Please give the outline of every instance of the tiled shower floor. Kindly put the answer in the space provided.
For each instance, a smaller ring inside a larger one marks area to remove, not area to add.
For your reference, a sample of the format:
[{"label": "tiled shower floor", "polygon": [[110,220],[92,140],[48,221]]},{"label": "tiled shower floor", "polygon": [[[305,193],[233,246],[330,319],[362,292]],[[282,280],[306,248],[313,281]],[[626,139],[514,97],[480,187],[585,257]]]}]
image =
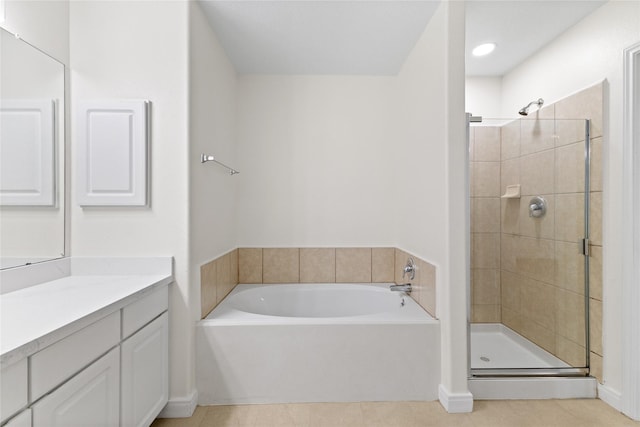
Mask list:
[{"label": "tiled shower floor", "polygon": [[507,327],[498,323],[494,324],[471,324],[471,369],[484,368],[492,369],[501,368],[508,368],[512,369],[523,368],[565,368],[569,365]]}]

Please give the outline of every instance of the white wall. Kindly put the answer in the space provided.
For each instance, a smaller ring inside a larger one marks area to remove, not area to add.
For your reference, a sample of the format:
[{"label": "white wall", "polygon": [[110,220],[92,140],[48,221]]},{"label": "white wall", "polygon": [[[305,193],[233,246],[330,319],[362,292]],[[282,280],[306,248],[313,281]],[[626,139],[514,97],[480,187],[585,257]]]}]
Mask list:
[{"label": "white wall", "polygon": [[[72,103],[88,99],[147,99],[151,101],[151,131],[150,156],[151,203],[149,208],[80,208],[75,201],[75,196],[71,190],[71,246],[73,256],[174,256],[175,281],[170,291],[170,400],[188,399],[194,390],[193,341],[193,308],[198,302],[189,280],[188,244],[189,174],[188,143],[188,3],[183,1],[157,2],[72,1],[70,8],[70,42]],[[72,147],[80,142],[77,134],[72,133]],[[75,163],[70,167],[75,177]]]},{"label": "white wall", "polygon": [[[33,163],[15,162],[16,156],[4,157],[1,167],[3,176],[23,176],[27,170],[34,173],[26,176],[37,181],[41,179],[34,174],[39,171],[44,174],[41,178],[51,177],[45,181],[54,188],[54,200],[52,206],[0,206],[0,251],[3,267],[14,266],[38,260],[60,257],[64,252],[64,222],[65,216],[64,201],[65,93],[65,72],[64,65],[44,54],[39,50],[3,31],[1,44],[2,56],[0,63],[0,93],[2,100],[44,100],[50,102],[55,101],[54,119],[55,133],[51,138],[54,166],[49,164],[49,175],[39,169],[40,159],[38,155],[29,156]],[[54,31],[58,27],[49,27],[49,37],[55,38],[60,34]],[[16,257],[20,258],[9,262],[8,257]],[[3,152],[9,152],[8,146],[4,146]],[[1,143],[10,143],[11,137]]]},{"label": "white wall", "polygon": [[64,64],[69,64],[69,0],[4,0],[5,11],[5,21],[0,25],[15,34],[19,34],[22,39],[37,47]]},{"label": "white wall", "polygon": [[[476,116],[481,116],[487,118],[502,118],[502,77],[467,77],[465,80],[465,103],[466,111]],[[510,113],[508,117],[512,117],[517,111]],[[527,104],[524,101],[523,105]]]},{"label": "white wall", "polygon": [[237,166],[239,170],[238,241],[240,247],[371,246],[394,246],[393,213],[398,207],[393,205],[393,174],[404,166],[392,160],[393,146],[399,142],[394,112],[393,77],[342,76],[241,76],[238,81],[238,149]]},{"label": "white wall", "polygon": [[466,286],[465,257],[465,213],[466,157],[464,102],[464,7],[456,2],[442,2],[397,77],[349,76],[241,76],[238,80],[238,167],[241,171],[238,192],[238,246],[272,247],[303,246],[397,246],[437,265],[438,310],[443,326],[442,380],[448,393],[464,395],[468,400],[466,360],[466,311],[463,303]]},{"label": "white wall", "polygon": [[466,200],[467,168],[464,92],[464,2],[442,2],[398,76],[399,94],[396,110],[399,116],[400,145],[397,146],[395,163],[400,166],[395,176],[396,206],[400,214],[396,216],[398,246],[435,264],[437,268],[437,314],[441,321],[441,380],[440,401],[450,413],[471,411],[472,399],[467,387],[466,307],[464,303],[467,283],[466,256],[469,237],[465,227],[468,209]]},{"label": "white wall", "polygon": [[605,96],[605,140],[603,157],[604,161],[603,244],[603,342],[604,354],[603,365],[604,385],[613,397],[621,392],[623,372],[621,372],[621,320],[622,240],[625,232],[622,228],[623,150],[622,144],[623,50],[640,40],[640,3],[628,1],[610,1],[570,29],[502,78],[502,115],[514,116],[524,104],[541,96],[549,104],[605,79],[609,89]]},{"label": "white wall", "polygon": [[200,153],[214,155],[219,161],[240,169],[236,164],[236,73],[208,23],[198,2],[190,2],[189,41],[189,159],[189,223],[190,275],[194,293],[199,299],[192,306],[195,319],[199,319],[200,311],[200,266],[237,247],[236,222],[236,194],[238,175],[231,176],[225,168],[213,163],[200,164]]}]

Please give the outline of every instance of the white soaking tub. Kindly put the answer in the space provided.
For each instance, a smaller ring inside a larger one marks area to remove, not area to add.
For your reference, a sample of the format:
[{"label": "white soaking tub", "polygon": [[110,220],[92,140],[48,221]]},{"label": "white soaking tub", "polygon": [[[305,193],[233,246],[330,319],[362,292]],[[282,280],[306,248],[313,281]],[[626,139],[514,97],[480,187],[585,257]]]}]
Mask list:
[{"label": "white soaking tub", "polygon": [[440,375],[440,325],[405,293],[389,291],[389,284],[279,284],[275,285],[238,285],[196,328],[196,382],[200,405],[259,403],[437,400]]}]

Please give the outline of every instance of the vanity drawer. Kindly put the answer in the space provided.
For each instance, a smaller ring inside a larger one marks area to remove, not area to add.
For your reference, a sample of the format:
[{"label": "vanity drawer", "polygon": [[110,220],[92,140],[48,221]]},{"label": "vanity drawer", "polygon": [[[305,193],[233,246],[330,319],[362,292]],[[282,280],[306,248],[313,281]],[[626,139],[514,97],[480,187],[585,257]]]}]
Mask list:
[{"label": "vanity drawer", "polygon": [[25,358],[18,362],[1,368],[0,376],[0,397],[1,401],[0,410],[0,422],[4,422],[8,418],[16,413],[21,409],[27,406],[28,396],[27,381],[27,359]]},{"label": "vanity drawer", "polygon": [[108,316],[38,352],[30,357],[30,375],[31,401],[33,402],[78,372],[119,343],[120,339],[120,312],[116,311]]},{"label": "vanity drawer", "polygon": [[122,339],[127,338],[159,315],[168,309],[168,286],[161,286],[141,299],[127,306],[123,309],[122,320]]}]

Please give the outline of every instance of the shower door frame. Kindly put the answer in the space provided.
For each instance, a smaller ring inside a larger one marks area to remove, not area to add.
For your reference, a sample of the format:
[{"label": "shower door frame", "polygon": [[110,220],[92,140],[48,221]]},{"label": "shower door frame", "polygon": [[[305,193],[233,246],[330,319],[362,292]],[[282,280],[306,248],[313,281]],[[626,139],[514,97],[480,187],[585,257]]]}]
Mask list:
[{"label": "shower door frame", "polygon": [[[589,293],[589,261],[590,243],[589,236],[590,198],[590,175],[591,147],[590,130],[591,124],[589,119],[585,119],[584,174],[585,185],[584,206],[584,237],[582,241],[582,253],[584,257],[584,277],[585,328],[585,367],[579,367],[529,368],[471,368],[471,361],[471,261],[470,232],[470,185],[471,177],[469,173],[470,158],[467,153],[467,176],[469,177],[467,185],[467,200],[468,212],[466,224],[468,238],[467,243],[467,287],[466,291],[467,297],[467,367],[469,379],[482,378],[529,377],[585,377],[590,375],[590,356]],[[467,119],[466,124],[467,147],[469,150],[471,123],[480,123],[484,120],[482,116],[475,116],[466,112]]]}]

